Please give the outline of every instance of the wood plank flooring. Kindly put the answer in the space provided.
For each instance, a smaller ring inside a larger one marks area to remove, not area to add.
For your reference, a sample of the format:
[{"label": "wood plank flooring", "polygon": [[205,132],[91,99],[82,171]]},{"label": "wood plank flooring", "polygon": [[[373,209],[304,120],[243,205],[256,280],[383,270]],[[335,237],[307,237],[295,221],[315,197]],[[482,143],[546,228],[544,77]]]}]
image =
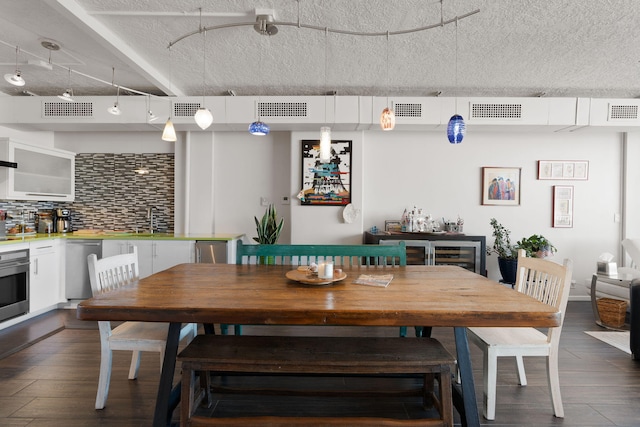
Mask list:
[{"label": "wood plank flooring", "polygon": [[[75,320],[74,310],[58,310],[0,332],[0,367],[0,426],[119,426],[149,426],[152,416],[159,373],[159,361],[155,354],[144,354],[139,378],[133,382],[127,379],[129,356],[126,352],[114,352],[114,364],[108,401],[105,410],[95,411],[94,405],[99,369],[99,339],[96,323]],[[483,426],[640,426],[640,362],[631,360],[629,355],[585,334],[584,330],[600,330],[593,322],[590,304],[586,302],[569,302],[561,340],[560,370],[565,419],[558,419],[553,416],[546,380],[544,359],[525,358],[529,386],[518,387],[515,362],[504,360],[499,361],[498,396],[496,420],[491,422],[481,419]],[[320,399],[308,396],[246,395],[215,395],[214,407],[208,411],[214,415],[297,414],[321,415],[326,414],[380,416],[403,418],[417,418],[425,416],[418,398],[410,397],[367,399],[357,397]],[[383,389],[399,383],[412,385],[412,379],[294,378],[286,378],[286,385],[295,388],[307,388],[311,380],[314,386],[352,388]],[[397,328],[279,328],[278,333],[303,334],[344,334],[397,335]],[[271,377],[227,377],[218,384],[270,387],[277,381]],[[481,353],[476,347],[471,346],[477,393],[480,402],[482,396]],[[454,351],[452,331],[448,328],[435,328],[433,333],[450,351]],[[266,333],[263,328],[246,326],[245,333]],[[179,411],[175,412],[174,419],[177,424]]]}]

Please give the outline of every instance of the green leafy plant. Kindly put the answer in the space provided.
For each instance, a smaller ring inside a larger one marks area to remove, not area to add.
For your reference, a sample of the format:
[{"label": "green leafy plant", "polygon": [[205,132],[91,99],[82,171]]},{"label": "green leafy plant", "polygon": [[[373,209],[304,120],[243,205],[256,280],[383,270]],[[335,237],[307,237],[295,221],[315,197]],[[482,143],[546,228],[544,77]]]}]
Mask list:
[{"label": "green leafy plant", "polygon": [[494,218],[491,218],[490,224],[493,228],[493,232],[492,234],[495,239],[492,247],[487,247],[487,254],[490,255],[494,252],[499,258],[506,259],[517,259],[517,247],[511,244],[510,235],[511,232],[501,224]]},{"label": "green leafy plant", "polygon": [[524,238],[517,242],[518,249],[525,249],[527,257],[533,257],[542,258],[553,255],[557,250],[550,241],[543,236],[535,234],[527,238]]},{"label": "green leafy plant", "polygon": [[255,241],[261,244],[276,244],[284,224],[284,218],[281,218],[278,223],[276,210],[273,204],[270,204],[266,210],[265,213],[260,221],[254,215],[258,237],[253,238]]}]

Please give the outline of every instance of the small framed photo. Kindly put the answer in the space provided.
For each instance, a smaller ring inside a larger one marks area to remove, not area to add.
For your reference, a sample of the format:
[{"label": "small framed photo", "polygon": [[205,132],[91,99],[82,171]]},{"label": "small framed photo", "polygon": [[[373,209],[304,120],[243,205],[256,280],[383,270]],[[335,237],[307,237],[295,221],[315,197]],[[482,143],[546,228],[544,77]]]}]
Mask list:
[{"label": "small framed photo", "polygon": [[566,161],[544,160],[538,160],[538,180],[588,180],[589,161]]},{"label": "small framed photo", "polygon": [[521,168],[513,167],[482,167],[482,205],[495,205],[516,206],[520,204],[520,196],[521,186],[520,182]]},{"label": "small framed photo", "polygon": [[401,232],[402,230],[402,224],[400,220],[385,220],[385,231],[390,232]]},{"label": "small framed photo", "polygon": [[562,186],[558,185],[553,187],[553,202],[552,225],[555,228],[573,228],[573,198],[574,186]]}]

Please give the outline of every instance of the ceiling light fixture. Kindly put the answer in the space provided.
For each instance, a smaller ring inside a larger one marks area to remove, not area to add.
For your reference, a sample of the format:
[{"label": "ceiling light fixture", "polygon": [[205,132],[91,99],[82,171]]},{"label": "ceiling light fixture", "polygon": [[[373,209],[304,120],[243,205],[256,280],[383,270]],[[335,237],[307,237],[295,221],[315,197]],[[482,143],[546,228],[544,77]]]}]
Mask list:
[{"label": "ceiling light fixture", "polygon": [[[70,88],[67,88],[64,93],[60,95],[58,95],[58,98],[62,99],[63,101],[70,102],[74,102],[73,97],[73,90]],[[68,83],[68,87],[70,86],[71,73],[71,69],[69,67],[68,72],[69,72]]]},{"label": "ceiling light fixture", "polygon": [[[117,86],[117,94],[116,101],[113,106],[109,107],[107,110],[110,114],[115,115],[119,115],[121,114],[121,110],[119,108],[119,92],[120,88],[121,87]],[[114,82],[115,72],[115,68],[112,68],[112,86],[115,86]]]},{"label": "ceiling light fixture", "polygon": [[[261,120],[260,107],[260,95],[256,103],[256,110],[257,120],[250,124],[248,130],[251,135],[262,136],[269,134],[270,130],[269,126]],[[262,51],[265,50],[261,48],[260,51],[259,62],[259,66],[258,68],[261,73],[262,67]],[[259,89],[260,93],[262,91]]]},{"label": "ceiling light fixture", "polygon": [[[170,119],[171,115],[171,110],[170,114],[165,124],[161,138],[164,141],[173,142],[177,142],[177,137],[175,129],[173,124]],[[173,72],[171,49],[169,49],[169,84],[172,88],[172,70]]]},{"label": "ceiling light fixture", "polygon": [[[206,67],[206,31],[202,31],[203,36],[203,91],[202,95],[203,97],[203,101],[201,107],[195,112],[194,118],[196,123],[202,130],[206,130],[213,122],[213,118],[212,114],[205,106],[205,89]],[[200,8],[200,29],[202,30],[202,8]]]},{"label": "ceiling light fixture", "polygon": [[146,100],[147,114],[147,121],[150,122],[156,121],[158,118],[152,111],[150,105],[151,105],[150,96],[151,95],[148,95]]},{"label": "ceiling light fixture", "polygon": [[[462,116],[457,113],[458,102],[457,101],[457,93],[455,98],[456,112],[450,119],[447,126],[447,135],[448,139],[451,144],[457,144],[461,143],[466,133],[466,125]],[[455,35],[455,89],[457,92],[458,82],[458,23],[456,18]]]},{"label": "ceiling light fixture", "polygon": [[386,49],[386,75],[387,97],[387,106],[383,110],[380,117],[380,126],[383,131],[389,131],[394,129],[395,125],[395,113],[393,107],[389,108],[389,43],[389,32],[387,32]]},{"label": "ceiling light fixture", "polygon": [[13,74],[5,74],[4,77],[6,81],[15,86],[24,86],[26,82],[25,81],[22,77],[21,74],[20,70],[18,68],[18,60],[19,48],[20,47],[16,46],[16,66],[15,73]]},{"label": "ceiling light fixture", "polygon": [[322,126],[320,130],[319,157],[319,161],[322,163],[329,163],[331,159],[331,127],[326,126],[327,118],[327,80],[328,66],[327,68],[328,56],[328,31],[325,31],[325,55],[324,72],[325,96],[325,126]]}]

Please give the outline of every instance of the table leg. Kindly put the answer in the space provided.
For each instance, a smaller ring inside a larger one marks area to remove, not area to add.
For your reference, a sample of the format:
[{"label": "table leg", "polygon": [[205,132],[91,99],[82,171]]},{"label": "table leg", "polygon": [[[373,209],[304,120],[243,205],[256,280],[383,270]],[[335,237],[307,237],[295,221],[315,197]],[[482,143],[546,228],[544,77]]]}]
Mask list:
[{"label": "table leg", "polygon": [[163,364],[156,401],[153,424],[154,427],[164,427],[170,425],[172,416],[171,403],[170,405],[173,383],[173,378],[175,370],[177,353],[178,349],[181,323],[171,323],[169,325]]},{"label": "table leg", "polygon": [[454,327],[454,332],[456,347],[458,367],[460,374],[461,385],[454,387],[454,404],[458,412],[461,416],[463,426],[473,427],[480,426],[479,415],[476,398],[470,354],[466,328],[464,327]]}]

